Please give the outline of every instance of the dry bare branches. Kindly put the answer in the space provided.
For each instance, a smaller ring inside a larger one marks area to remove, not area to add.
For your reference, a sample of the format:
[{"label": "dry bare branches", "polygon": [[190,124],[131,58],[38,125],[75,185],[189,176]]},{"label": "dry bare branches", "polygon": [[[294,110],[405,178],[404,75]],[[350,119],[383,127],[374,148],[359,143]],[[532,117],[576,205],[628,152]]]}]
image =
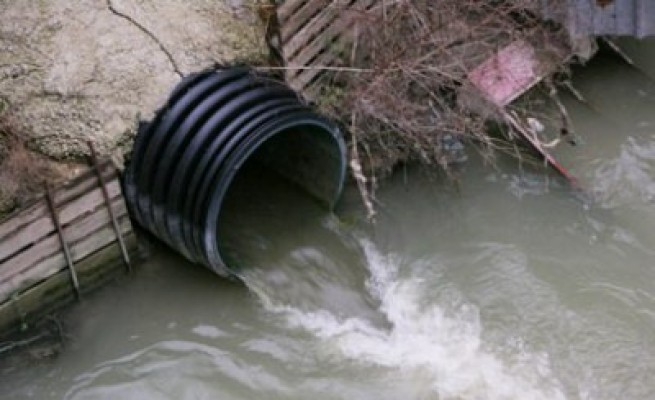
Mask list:
[{"label": "dry bare branches", "polygon": [[59,174],[50,162],[40,155],[28,149],[21,131],[20,123],[13,118],[10,112],[0,114],[0,217],[18,207],[41,189],[44,181],[58,178]]},{"label": "dry bare branches", "polygon": [[321,88],[319,100],[321,109],[348,124],[359,150],[355,164],[361,166],[360,176],[388,173],[398,162],[414,160],[425,164],[441,166],[447,172],[453,156],[449,143],[456,141],[474,142],[490,155],[495,151],[497,141],[489,135],[488,121],[503,121],[504,112],[484,99],[468,82],[467,77],[472,70],[509,43],[522,39],[534,46],[543,60],[556,59],[551,53],[555,51],[548,40],[562,34],[561,28],[541,20],[530,7],[531,2],[520,0],[398,0],[378,2],[377,6],[365,12],[356,11],[355,20],[348,44],[335,43],[332,50],[340,54],[340,65],[330,67],[330,71],[317,86]]}]

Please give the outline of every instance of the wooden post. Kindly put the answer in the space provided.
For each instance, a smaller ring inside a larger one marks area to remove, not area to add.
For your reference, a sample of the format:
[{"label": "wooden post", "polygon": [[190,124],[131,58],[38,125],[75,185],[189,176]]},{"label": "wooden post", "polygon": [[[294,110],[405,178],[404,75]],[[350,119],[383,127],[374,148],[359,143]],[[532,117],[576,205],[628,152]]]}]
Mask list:
[{"label": "wooden post", "polygon": [[117,240],[118,240],[124,262],[127,268],[128,273],[131,273],[132,269],[130,258],[117,220],[107,191],[106,184],[99,165],[96,151],[91,141],[87,141],[90,152],[92,165],[98,178],[105,203],[107,207],[113,228],[116,234]]},{"label": "wooden post", "polygon": [[15,309],[18,320],[20,323],[19,327],[20,327],[19,331],[25,331],[28,327],[28,325],[26,321],[26,315],[23,311],[19,303],[19,297],[18,293],[14,293],[10,298],[10,302],[11,302]]},{"label": "wooden post", "polygon": [[45,187],[46,194],[45,195],[49,210],[58,235],[70,273],[71,279],[76,296],[78,300],[81,298],[79,283],[77,275],[69,248],[64,236],[54,201],[48,184],[46,182]]}]

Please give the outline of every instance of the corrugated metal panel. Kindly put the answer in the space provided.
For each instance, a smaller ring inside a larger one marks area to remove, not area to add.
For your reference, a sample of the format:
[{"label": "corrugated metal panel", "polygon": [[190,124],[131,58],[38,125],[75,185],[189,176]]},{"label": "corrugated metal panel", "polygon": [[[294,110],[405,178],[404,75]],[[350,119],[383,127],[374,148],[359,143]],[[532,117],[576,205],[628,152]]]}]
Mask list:
[{"label": "corrugated metal panel", "polygon": [[562,10],[561,2],[556,0],[541,0],[544,15],[548,18],[556,20],[567,25],[570,33],[575,36],[586,35],[606,35],[629,36],[640,38],[648,36],[655,36],[655,0],[567,0],[567,10]]}]

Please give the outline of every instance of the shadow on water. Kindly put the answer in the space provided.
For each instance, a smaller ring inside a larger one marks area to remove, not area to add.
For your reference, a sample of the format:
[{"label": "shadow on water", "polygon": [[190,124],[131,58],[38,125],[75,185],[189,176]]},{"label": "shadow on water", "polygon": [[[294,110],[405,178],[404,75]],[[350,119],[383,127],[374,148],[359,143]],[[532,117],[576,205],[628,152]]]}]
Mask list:
[{"label": "shadow on water", "polygon": [[256,156],[243,167],[230,187],[222,211],[219,233],[223,253],[229,266],[251,291],[256,292],[262,302],[293,307],[304,310],[326,309],[337,314],[346,313],[374,318],[375,302],[367,293],[364,287],[367,276],[366,260],[357,240],[343,226],[337,216],[329,212],[299,187],[271,170],[261,166]]}]

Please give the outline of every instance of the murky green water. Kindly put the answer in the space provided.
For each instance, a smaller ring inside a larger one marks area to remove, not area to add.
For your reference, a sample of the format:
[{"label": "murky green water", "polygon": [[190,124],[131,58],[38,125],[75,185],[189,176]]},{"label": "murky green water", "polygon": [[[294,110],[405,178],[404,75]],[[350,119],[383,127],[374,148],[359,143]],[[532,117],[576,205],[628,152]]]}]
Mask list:
[{"label": "murky green water", "polygon": [[[579,74],[575,84],[588,100],[588,105],[566,100],[584,144],[576,148],[558,150],[558,155],[581,179],[596,202],[585,204],[560,178],[501,159],[497,170],[486,168],[475,157],[464,167],[459,190],[414,168],[403,169],[386,182],[379,194],[380,219],[374,230],[363,226],[354,188],[348,188],[338,212],[339,218],[321,213],[314,205],[298,200],[292,187],[278,188],[264,197],[266,187],[243,186],[249,202],[237,201],[234,207],[245,212],[228,223],[238,240],[227,239],[226,249],[241,266],[246,285],[222,280],[161,248],[128,283],[108,288],[75,307],[68,317],[71,341],[58,359],[18,371],[5,370],[0,378],[2,399],[615,399],[655,399],[655,171],[655,83],[621,63],[601,59]],[[269,180],[267,186],[284,185]]]}]

